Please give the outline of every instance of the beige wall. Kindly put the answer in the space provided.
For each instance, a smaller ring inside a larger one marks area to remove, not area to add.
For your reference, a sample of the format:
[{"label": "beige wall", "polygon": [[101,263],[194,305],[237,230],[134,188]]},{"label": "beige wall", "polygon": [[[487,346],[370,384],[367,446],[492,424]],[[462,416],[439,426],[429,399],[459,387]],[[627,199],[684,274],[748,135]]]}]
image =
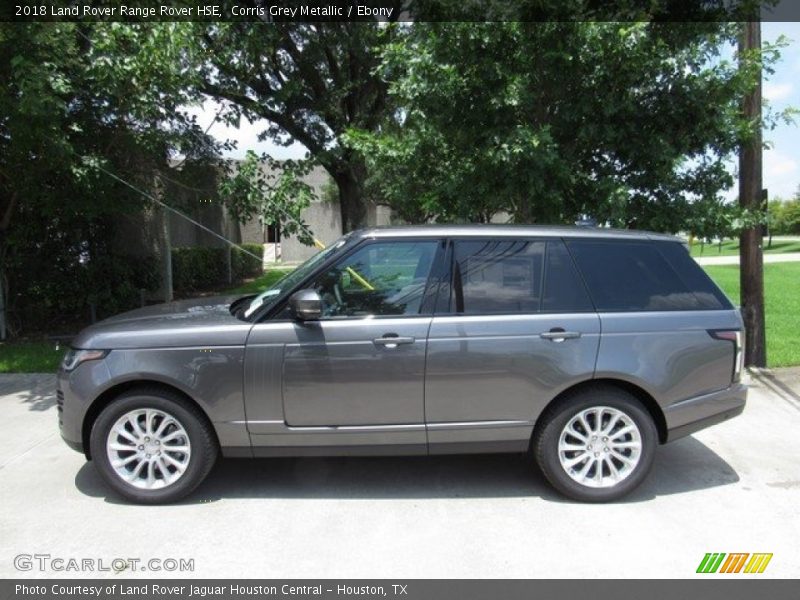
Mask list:
[{"label": "beige wall", "polygon": [[[303,211],[302,217],[316,238],[326,245],[330,244],[342,235],[342,230],[339,206],[338,202],[336,203],[319,201],[313,203]],[[305,260],[318,251],[315,247],[302,245],[295,236],[281,239],[281,253],[283,262],[296,262]]]}]

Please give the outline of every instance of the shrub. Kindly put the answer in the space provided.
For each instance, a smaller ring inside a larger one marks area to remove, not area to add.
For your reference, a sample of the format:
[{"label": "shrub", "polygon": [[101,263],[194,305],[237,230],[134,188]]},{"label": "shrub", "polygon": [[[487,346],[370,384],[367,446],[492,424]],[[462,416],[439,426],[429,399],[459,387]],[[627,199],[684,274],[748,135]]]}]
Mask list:
[{"label": "shrub", "polygon": [[[234,248],[232,255],[232,265],[234,278],[237,282],[247,278],[252,278],[260,276],[263,272],[263,263],[261,259],[257,259]],[[249,243],[247,244],[240,244],[242,248],[259,257],[263,256],[263,247],[261,244]]]},{"label": "shrub", "polygon": [[152,257],[135,257],[109,252],[87,253],[77,258],[64,251],[60,254],[54,252],[37,256],[32,253],[18,254],[6,273],[14,285],[15,294],[9,300],[9,315],[12,334],[17,335],[45,332],[51,334],[64,332],[73,333],[89,322],[92,306],[97,319],[101,319],[139,306],[141,289],[152,291],[159,287],[158,262]]},{"label": "shrub", "polygon": [[[228,285],[227,258],[227,248],[221,247],[180,247],[172,249],[172,262],[173,284],[174,291],[179,294],[184,294],[188,292],[207,291],[216,289]],[[262,271],[262,262],[234,248],[231,253],[231,266],[233,283],[237,283],[244,278],[259,276]],[[260,244],[242,244],[244,248],[256,255],[260,256],[263,250]]]}]

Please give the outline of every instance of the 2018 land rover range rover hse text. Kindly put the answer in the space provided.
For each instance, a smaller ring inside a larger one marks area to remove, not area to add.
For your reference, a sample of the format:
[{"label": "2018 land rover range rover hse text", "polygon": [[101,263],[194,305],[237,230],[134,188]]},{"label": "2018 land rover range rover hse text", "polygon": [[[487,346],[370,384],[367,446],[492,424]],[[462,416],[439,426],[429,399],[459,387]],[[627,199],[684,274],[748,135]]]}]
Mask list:
[{"label": "2018 land rover range rover hse text", "polygon": [[142,503],[170,502],[189,494],[206,477],[219,454],[235,457],[322,455],[425,454],[531,451],[547,479],[564,495],[589,502],[618,499],[641,483],[651,466],[657,446],[743,412],[747,388],[740,382],[743,326],[738,311],[690,257],[679,239],[659,234],[598,229],[513,226],[426,226],[361,230],[343,237],[258,296],[182,301],[135,310],[93,325],[76,337],[58,375],[60,432],[68,444],[93,460],[107,484],[124,497]]}]

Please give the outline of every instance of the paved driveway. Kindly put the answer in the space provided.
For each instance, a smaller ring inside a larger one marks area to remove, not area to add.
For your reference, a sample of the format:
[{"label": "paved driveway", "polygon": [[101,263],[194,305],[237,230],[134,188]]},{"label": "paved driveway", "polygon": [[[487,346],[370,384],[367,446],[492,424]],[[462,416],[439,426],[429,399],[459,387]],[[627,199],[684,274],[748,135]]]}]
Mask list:
[{"label": "paved driveway", "polygon": [[[696,262],[701,265],[739,265],[739,255],[725,256],[713,256],[712,251],[708,255],[695,257]],[[800,253],[796,253],[768,254],[766,252],[763,256],[763,262],[766,264],[771,263],[796,262],[800,262]]]},{"label": "paved driveway", "polygon": [[[101,559],[107,567],[114,558],[157,559],[194,559],[195,572],[171,575],[202,577],[583,577],[691,577],[706,552],[771,552],[775,555],[762,577],[799,577],[800,569],[800,467],[798,445],[800,427],[800,369],[757,374],[744,416],[659,449],[653,474],[627,502],[610,505],[582,505],[559,499],[525,458],[511,455],[455,457],[224,460],[187,503],[172,506],[144,507],[125,504],[107,492],[92,466],[64,445],[57,434],[52,376],[0,374],[1,438],[5,449],[0,468],[0,577],[41,576],[39,572],[18,573],[13,564],[18,554],[49,554],[52,558]],[[49,572],[45,576],[81,576],[81,572]],[[150,572],[126,571],[123,576],[151,576]]]}]

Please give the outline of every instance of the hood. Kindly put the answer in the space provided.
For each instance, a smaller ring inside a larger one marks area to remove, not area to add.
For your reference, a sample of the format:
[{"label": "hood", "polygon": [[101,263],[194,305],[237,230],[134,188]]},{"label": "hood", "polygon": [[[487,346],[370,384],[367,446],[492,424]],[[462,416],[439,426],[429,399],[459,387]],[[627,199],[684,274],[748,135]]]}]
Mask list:
[{"label": "hood", "polygon": [[145,307],[120,314],[101,321],[83,330],[71,343],[72,347],[86,349],[113,349],[197,346],[242,346],[253,323],[239,320],[230,313],[229,304],[244,296],[234,295],[191,299]]}]

